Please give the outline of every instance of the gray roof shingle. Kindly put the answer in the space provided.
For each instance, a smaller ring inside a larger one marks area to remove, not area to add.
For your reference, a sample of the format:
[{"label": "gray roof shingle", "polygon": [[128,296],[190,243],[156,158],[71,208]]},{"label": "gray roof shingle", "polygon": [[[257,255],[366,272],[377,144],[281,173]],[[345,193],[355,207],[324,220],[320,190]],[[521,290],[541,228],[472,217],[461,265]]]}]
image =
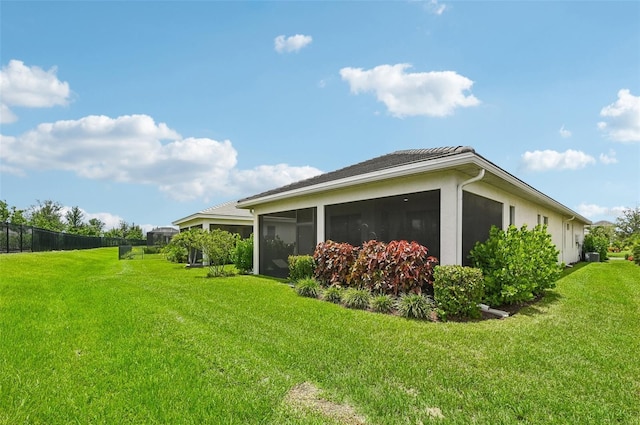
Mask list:
[{"label": "gray roof shingle", "polygon": [[402,150],[387,154],[330,172],[267,191],[242,199],[237,202],[243,202],[271,195],[287,192],[293,190],[365,174],[400,166],[469,152],[475,153],[474,148],[467,146],[458,146],[456,147],[445,147],[418,149]]}]

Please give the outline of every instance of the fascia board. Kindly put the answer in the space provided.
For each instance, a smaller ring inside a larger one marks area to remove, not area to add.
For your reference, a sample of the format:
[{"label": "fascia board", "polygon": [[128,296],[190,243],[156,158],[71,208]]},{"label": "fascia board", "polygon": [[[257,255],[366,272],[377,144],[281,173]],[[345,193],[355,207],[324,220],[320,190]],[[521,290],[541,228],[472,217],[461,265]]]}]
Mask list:
[{"label": "fascia board", "polygon": [[492,174],[501,179],[515,186],[521,191],[530,199],[536,200],[539,203],[546,205],[554,210],[559,211],[569,216],[573,216],[577,219],[587,224],[591,224],[591,221],[557,201],[534,188],[492,163],[481,157],[476,156],[473,162],[480,167],[484,168]]}]

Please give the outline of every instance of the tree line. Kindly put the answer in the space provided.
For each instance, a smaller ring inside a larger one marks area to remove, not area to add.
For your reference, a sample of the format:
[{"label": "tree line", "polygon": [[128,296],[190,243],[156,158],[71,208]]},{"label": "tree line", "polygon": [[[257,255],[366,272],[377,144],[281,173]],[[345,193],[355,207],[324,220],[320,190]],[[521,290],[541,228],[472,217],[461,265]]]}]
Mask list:
[{"label": "tree line", "polygon": [[40,201],[25,210],[10,205],[5,201],[0,199],[0,222],[5,222],[17,225],[27,225],[57,232],[64,232],[77,235],[134,239],[144,239],[141,226],[121,220],[116,228],[105,230],[105,223],[96,218],[87,219],[82,210],[77,205],[63,213],[64,208],[60,203],[50,200]]}]

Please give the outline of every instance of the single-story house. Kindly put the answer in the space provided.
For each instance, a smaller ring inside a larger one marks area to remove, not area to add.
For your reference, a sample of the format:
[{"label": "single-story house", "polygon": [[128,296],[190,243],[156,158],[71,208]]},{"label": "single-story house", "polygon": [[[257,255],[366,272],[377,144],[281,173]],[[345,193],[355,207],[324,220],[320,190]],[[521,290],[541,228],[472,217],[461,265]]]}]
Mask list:
[{"label": "single-story house", "polygon": [[230,201],[225,203],[211,207],[183,218],[173,221],[172,224],[179,227],[180,231],[198,228],[209,231],[215,229],[219,229],[239,234],[244,238],[248,238],[253,232],[253,216],[250,211],[236,208],[237,201]]},{"label": "single-story house", "polygon": [[[477,154],[473,148],[459,146],[398,151],[242,199],[232,206],[252,212],[254,239],[254,273],[282,277],[287,275],[287,259],[289,255],[312,254],[318,242],[328,240],[350,243],[355,246],[372,239],[383,241],[403,239],[420,242],[443,264],[470,265],[468,254],[477,241],[486,241],[492,224],[505,230],[509,225],[533,227],[545,223],[559,252],[558,261],[568,264],[579,261],[585,226],[591,224],[589,220],[534,188]],[[192,221],[184,219],[175,222],[181,226]]]}]

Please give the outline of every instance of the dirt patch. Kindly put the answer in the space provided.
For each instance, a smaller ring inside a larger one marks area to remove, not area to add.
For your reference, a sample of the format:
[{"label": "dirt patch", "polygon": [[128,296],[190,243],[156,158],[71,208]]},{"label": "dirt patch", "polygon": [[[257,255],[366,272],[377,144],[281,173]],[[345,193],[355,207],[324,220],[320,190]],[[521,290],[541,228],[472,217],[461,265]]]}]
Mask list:
[{"label": "dirt patch", "polygon": [[365,418],[357,414],[354,408],[347,404],[340,404],[324,399],[320,395],[320,390],[311,383],[306,382],[297,385],[292,388],[286,396],[285,401],[290,406],[299,408],[308,409],[318,412],[327,417],[346,425],[362,425],[366,424]]}]

